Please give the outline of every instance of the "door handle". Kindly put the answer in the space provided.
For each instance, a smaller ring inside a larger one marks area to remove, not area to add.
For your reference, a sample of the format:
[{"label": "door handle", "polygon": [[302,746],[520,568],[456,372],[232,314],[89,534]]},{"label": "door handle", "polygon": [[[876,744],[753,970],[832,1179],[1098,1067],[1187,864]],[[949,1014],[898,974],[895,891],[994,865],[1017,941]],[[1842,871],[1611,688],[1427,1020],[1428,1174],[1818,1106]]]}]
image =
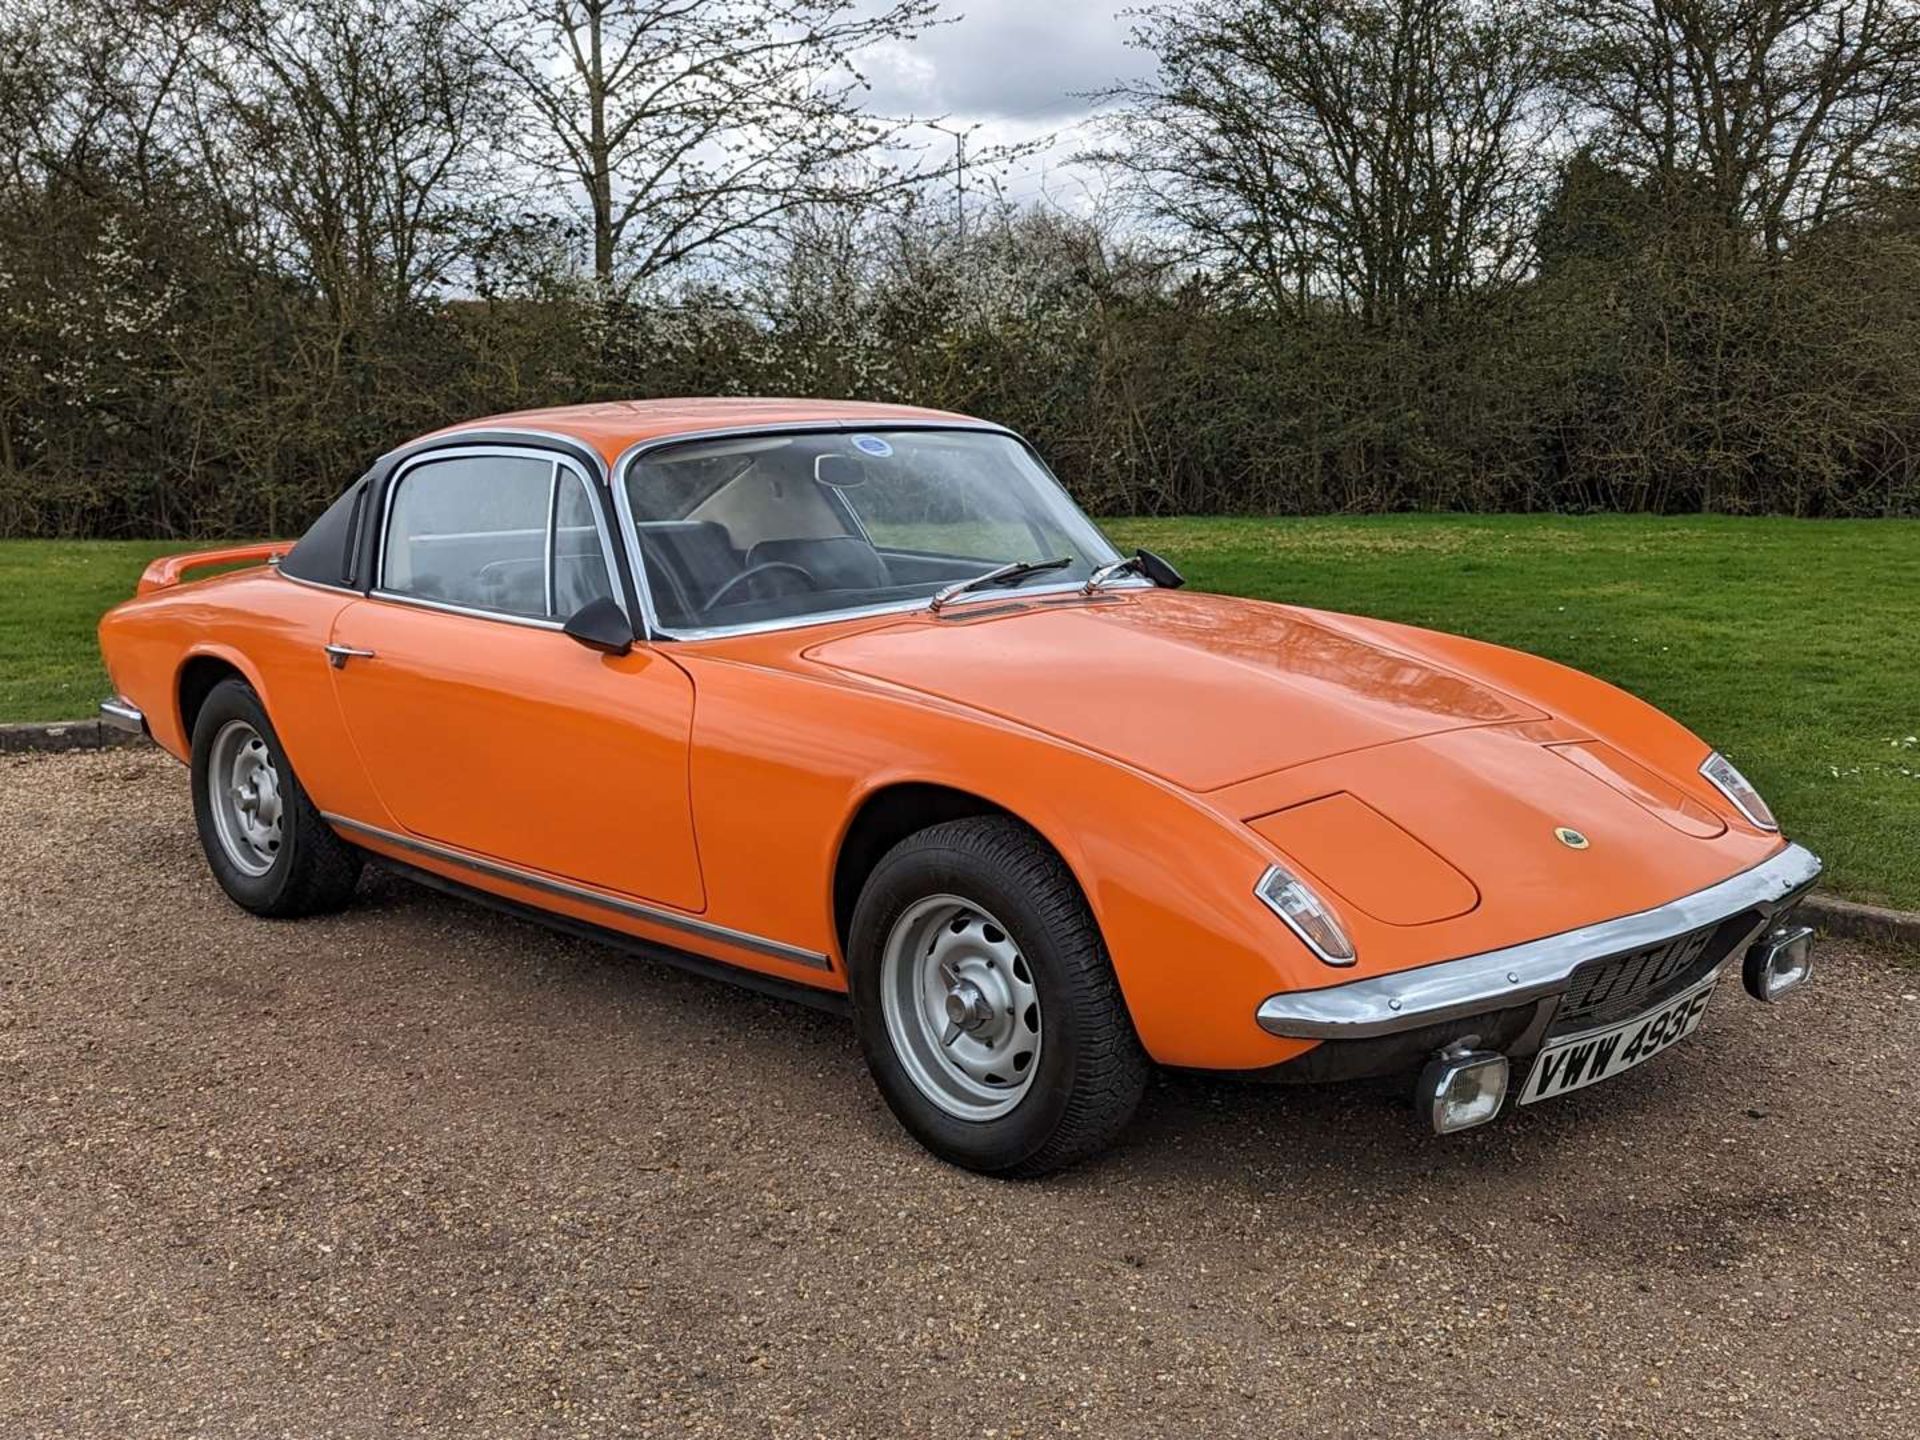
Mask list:
[{"label": "door handle", "polygon": [[323,647],[333,668],[342,670],[350,658],[372,659],[376,657],[374,651],[330,643]]}]

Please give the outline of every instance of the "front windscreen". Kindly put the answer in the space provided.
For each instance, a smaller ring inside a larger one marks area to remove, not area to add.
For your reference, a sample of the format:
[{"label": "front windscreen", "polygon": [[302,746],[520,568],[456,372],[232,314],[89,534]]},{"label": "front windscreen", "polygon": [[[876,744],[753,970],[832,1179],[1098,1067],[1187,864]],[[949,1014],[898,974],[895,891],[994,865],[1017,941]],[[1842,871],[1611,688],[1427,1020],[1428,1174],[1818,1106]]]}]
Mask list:
[{"label": "front windscreen", "polygon": [[1006,435],[983,431],[880,430],[858,433],[761,434],[693,442],[647,454],[630,467],[625,481],[656,616],[669,631],[763,623],[928,599],[940,590],[1012,562],[1068,561],[1007,587],[1075,584],[1117,557],[1113,549],[1020,442]]}]

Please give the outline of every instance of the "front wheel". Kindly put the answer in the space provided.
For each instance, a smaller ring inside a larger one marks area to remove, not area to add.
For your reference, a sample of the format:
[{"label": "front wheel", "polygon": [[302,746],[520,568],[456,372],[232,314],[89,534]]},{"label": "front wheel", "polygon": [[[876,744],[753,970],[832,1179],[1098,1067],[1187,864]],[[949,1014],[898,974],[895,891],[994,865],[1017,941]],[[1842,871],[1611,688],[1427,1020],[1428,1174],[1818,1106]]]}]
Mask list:
[{"label": "front wheel", "polygon": [[351,900],[361,867],[361,854],[336,836],[306,795],[254,690],[242,680],[227,679],[212,687],[196,718],[192,734],[191,779],[197,828],[211,871],[230,898],[256,915],[290,918],[340,909]]},{"label": "front wheel", "polygon": [[855,1025],[870,1068],[894,1115],[935,1155],[968,1169],[1015,1177],[1038,1176],[1071,1164],[1103,1148],[1123,1129],[1139,1103],[1149,1070],[1093,916],[1070,872],[1033,830],[997,815],[945,822],[901,841],[874,869],[855,909],[848,948]]}]

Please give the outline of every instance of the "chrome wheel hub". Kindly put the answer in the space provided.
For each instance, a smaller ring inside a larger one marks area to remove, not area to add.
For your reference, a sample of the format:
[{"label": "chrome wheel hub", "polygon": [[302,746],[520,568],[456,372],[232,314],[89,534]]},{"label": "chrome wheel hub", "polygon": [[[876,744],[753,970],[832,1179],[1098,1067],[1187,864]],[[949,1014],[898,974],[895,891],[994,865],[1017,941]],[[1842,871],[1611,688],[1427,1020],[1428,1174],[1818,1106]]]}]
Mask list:
[{"label": "chrome wheel hub", "polygon": [[982,991],[970,981],[962,980],[947,992],[945,998],[945,1011],[950,1024],[969,1034],[977,1033],[992,1021],[992,1008]]},{"label": "chrome wheel hub", "polygon": [[892,1046],[916,1087],[946,1113],[965,1120],[989,1120],[1013,1110],[1031,1086],[1043,1036],[1039,996],[1026,960],[1005,927],[979,905],[952,895],[936,895],[912,904],[892,927],[882,955],[881,1004]]},{"label": "chrome wheel hub", "polygon": [[271,869],[282,843],[283,804],[280,780],[269,749],[258,731],[246,721],[234,720],[223,726],[212,741],[207,772],[208,797],[217,835],[226,858],[246,875],[259,877]]}]

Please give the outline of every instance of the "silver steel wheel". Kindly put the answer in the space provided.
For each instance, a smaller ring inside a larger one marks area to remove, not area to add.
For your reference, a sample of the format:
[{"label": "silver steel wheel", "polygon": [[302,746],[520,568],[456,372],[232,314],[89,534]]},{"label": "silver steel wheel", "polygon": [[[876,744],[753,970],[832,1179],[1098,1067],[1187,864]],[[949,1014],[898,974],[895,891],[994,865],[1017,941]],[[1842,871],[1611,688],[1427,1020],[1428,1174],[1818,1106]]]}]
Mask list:
[{"label": "silver steel wheel", "polygon": [[991,1120],[1009,1112],[1025,1097],[1036,1071],[1042,1040],[1041,1002],[1029,967],[1006,928],[982,907],[959,897],[941,894],[918,901],[902,914],[888,934],[881,961],[880,994],[882,1011],[893,1050],[919,1091],[947,1114],[969,1121]]},{"label": "silver steel wheel", "polygon": [[247,875],[259,878],[271,869],[282,843],[281,827],[283,807],[280,779],[265,740],[249,722],[233,719],[216,733],[208,754],[207,780],[210,809],[224,854],[233,865]]}]

